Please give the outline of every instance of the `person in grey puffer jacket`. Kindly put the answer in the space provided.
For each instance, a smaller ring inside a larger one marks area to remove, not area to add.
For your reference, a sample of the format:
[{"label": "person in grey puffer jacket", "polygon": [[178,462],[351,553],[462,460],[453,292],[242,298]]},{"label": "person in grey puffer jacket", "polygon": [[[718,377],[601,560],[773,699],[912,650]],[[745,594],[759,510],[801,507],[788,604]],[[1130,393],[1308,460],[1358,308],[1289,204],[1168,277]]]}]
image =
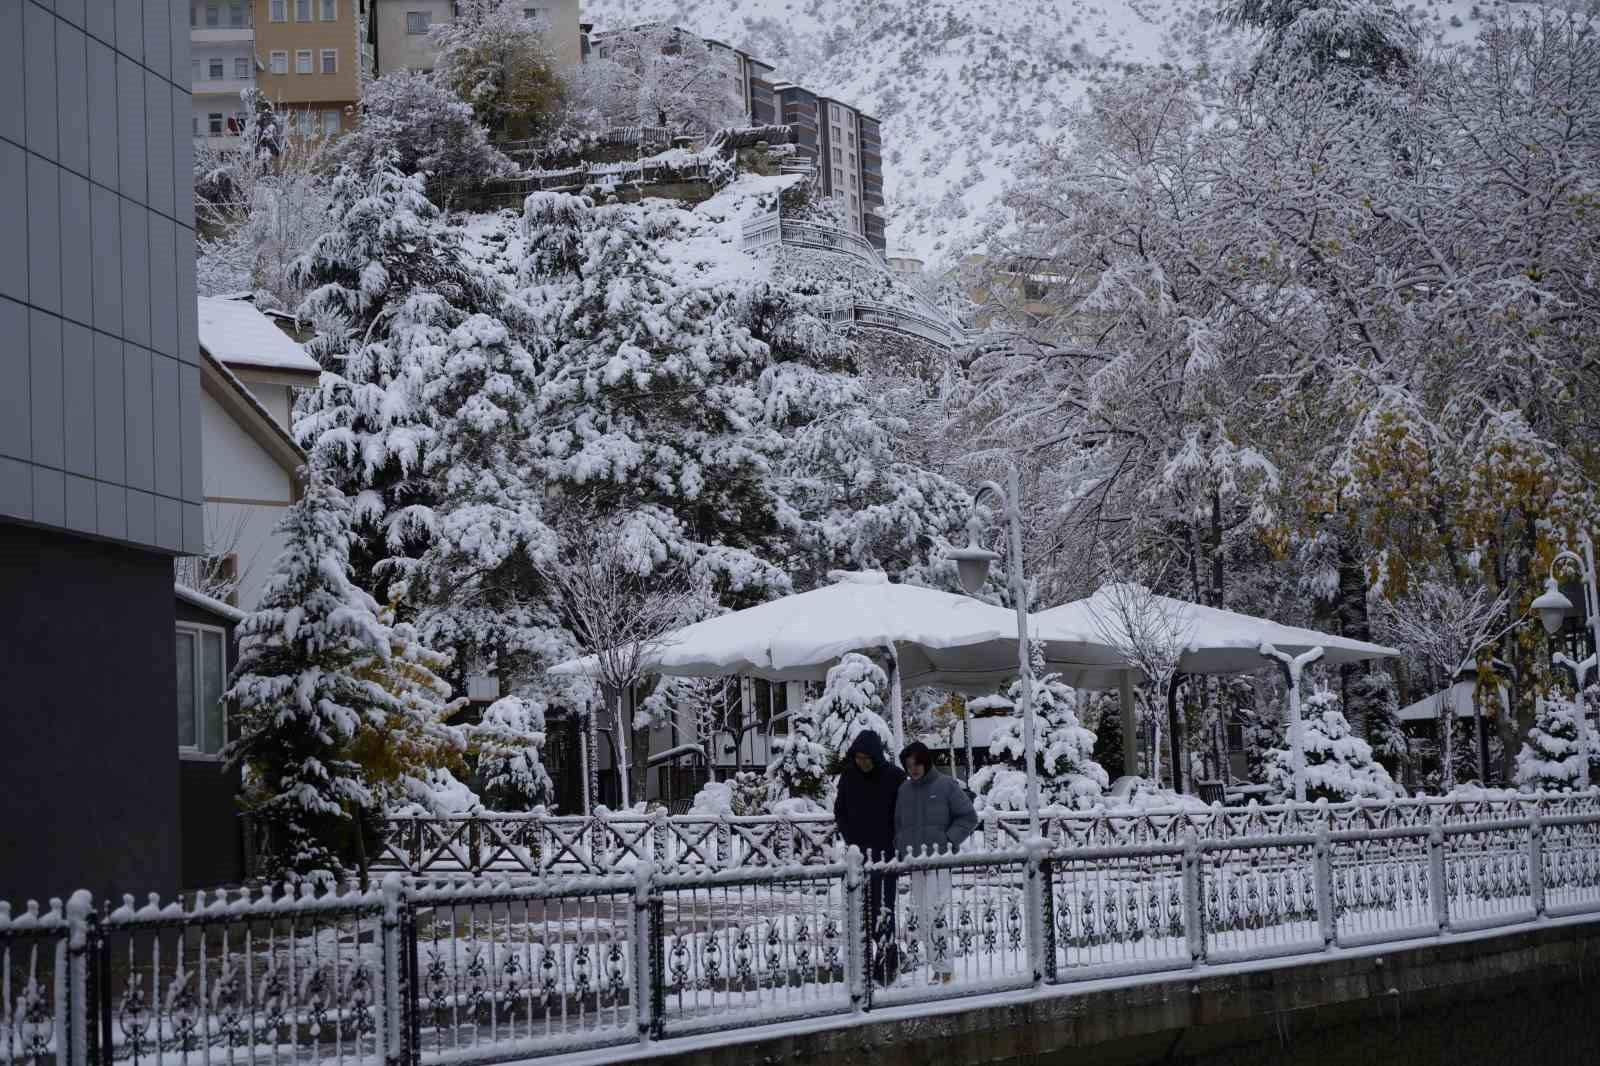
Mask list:
[{"label": "person in grey puffer jacket", "polygon": [[[974,832],[978,820],[974,807],[957,780],[934,769],[930,750],[920,742],[913,742],[900,754],[907,776],[898,791],[895,810],[895,849],[901,857],[928,852],[953,852]],[[912,902],[917,915],[919,936],[929,968],[930,983],[949,983],[953,975],[948,934],[953,927],[949,910],[953,887],[949,869],[913,871],[912,876]]]}]

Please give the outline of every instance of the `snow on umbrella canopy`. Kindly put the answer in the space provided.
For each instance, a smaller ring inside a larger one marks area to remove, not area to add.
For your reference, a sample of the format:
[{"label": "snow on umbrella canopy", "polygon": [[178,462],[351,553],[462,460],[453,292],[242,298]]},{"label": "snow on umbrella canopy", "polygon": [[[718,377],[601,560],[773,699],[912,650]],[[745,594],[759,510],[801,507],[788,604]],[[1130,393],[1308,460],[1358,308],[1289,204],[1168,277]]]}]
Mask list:
[{"label": "snow on umbrella canopy", "polygon": [[[1325,649],[1321,663],[1336,665],[1397,656],[1399,652],[1389,647],[1282,624],[1266,619],[1140,591],[1141,603],[1162,614],[1185,649],[1178,662],[1178,672],[1189,674],[1231,674],[1252,672],[1273,664],[1259,653],[1262,644],[1270,644],[1278,651],[1296,656],[1317,646]],[[1047,658],[1071,659],[1081,651],[1070,642],[1074,633],[1086,641],[1086,651],[1107,647],[1107,634],[1116,637],[1122,625],[1118,603],[1128,603],[1117,586],[1105,586],[1089,597],[1033,614],[1030,620],[1047,646]],[[1052,635],[1060,635],[1061,641],[1052,642]]]},{"label": "snow on umbrella canopy", "polygon": [[[890,582],[883,572],[833,572],[829,585],[696,623],[672,633],[646,661],[647,671],[674,676],[752,675],[776,681],[825,679],[828,668],[848,652],[872,654],[895,647],[904,686],[937,685],[973,691],[990,691],[996,682],[1014,675],[1018,664],[1015,612],[942,590]],[[550,671],[558,675],[582,675],[596,672],[593,656],[560,663]]]}]

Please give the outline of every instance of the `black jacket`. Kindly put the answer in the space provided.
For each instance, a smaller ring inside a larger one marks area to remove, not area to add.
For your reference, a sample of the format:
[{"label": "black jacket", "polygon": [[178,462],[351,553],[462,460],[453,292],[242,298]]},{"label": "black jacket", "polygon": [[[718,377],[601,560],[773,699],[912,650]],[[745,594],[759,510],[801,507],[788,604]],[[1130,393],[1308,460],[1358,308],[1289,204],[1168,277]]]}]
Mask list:
[{"label": "black jacket", "polygon": [[[870,856],[883,856],[893,852],[896,798],[901,784],[906,778],[904,771],[887,760],[879,734],[868,728],[855,738],[846,756],[846,765],[839,779],[834,811],[836,825],[845,842],[858,847]],[[858,751],[872,758],[874,766],[870,773],[862,773],[852,759]]]}]

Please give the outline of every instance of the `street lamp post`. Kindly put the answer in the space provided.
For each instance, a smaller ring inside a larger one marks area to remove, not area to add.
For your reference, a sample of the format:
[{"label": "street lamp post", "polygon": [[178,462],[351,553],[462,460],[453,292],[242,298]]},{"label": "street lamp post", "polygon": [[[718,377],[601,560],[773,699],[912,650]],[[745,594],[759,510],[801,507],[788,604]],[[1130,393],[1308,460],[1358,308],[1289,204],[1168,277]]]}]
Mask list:
[{"label": "street lamp post", "polygon": [[1594,653],[1579,663],[1574,663],[1564,655],[1556,657],[1557,664],[1568,666],[1572,670],[1577,688],[1576,705],[1582,767],[1581,781],[1586,788],[1590,783],[1590,753],[1592,749],[1584,703],[1583,688],[1600,655],[1600,593],[1597,589],[1594,557],[1591,539],[1586,536],[1582,538],[1583,556],[1565,548],[1552,559],[1545,592],[1532,602],[1531,607],[1539,616],[1548,634],[1553,636],[1558,632],[1573,604],[1558,588],[1555,576],[1558,565],[1569,561],[1580,571],[1588,623],[1594,639]]},{"label": "street lamp post", "polygon": [[973,510],[968,525],[969,541],[965,548],[949,550],[948,556],[957,562],[960,581],[967,594],[975,594],[982,587],[992,563],[999,558],[998,554],[983,548],[979,542],[982,527],[977,508],[983,496],[992,495],[1004,506],[1009,526],[1008,577],[1017,618],[1020,701],[1024,726],[1024,741],[1027,783],[1026,802],[1031,836],[1040,834],[1039,791],[1036,761],[1037,731],[1032,699],[1032,670],[1026,595],[1023,574],[1019,474],[1013,465],[1008,472],[1008,492],[994,482],[984,482],[973,496]]}]

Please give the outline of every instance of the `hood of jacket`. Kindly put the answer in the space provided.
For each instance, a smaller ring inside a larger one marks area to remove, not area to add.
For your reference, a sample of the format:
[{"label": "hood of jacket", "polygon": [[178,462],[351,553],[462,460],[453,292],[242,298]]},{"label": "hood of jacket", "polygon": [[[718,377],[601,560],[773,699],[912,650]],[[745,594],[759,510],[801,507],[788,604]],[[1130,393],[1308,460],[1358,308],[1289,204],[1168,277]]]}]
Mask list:
[{"label": "hood of jacket", "polygon": [[867,755],[874,762],[874,772],[887,765],[882,738],[871,728],[864,730],[856,736],[847,750],[846,759],[852,759],[858,753]]}]

